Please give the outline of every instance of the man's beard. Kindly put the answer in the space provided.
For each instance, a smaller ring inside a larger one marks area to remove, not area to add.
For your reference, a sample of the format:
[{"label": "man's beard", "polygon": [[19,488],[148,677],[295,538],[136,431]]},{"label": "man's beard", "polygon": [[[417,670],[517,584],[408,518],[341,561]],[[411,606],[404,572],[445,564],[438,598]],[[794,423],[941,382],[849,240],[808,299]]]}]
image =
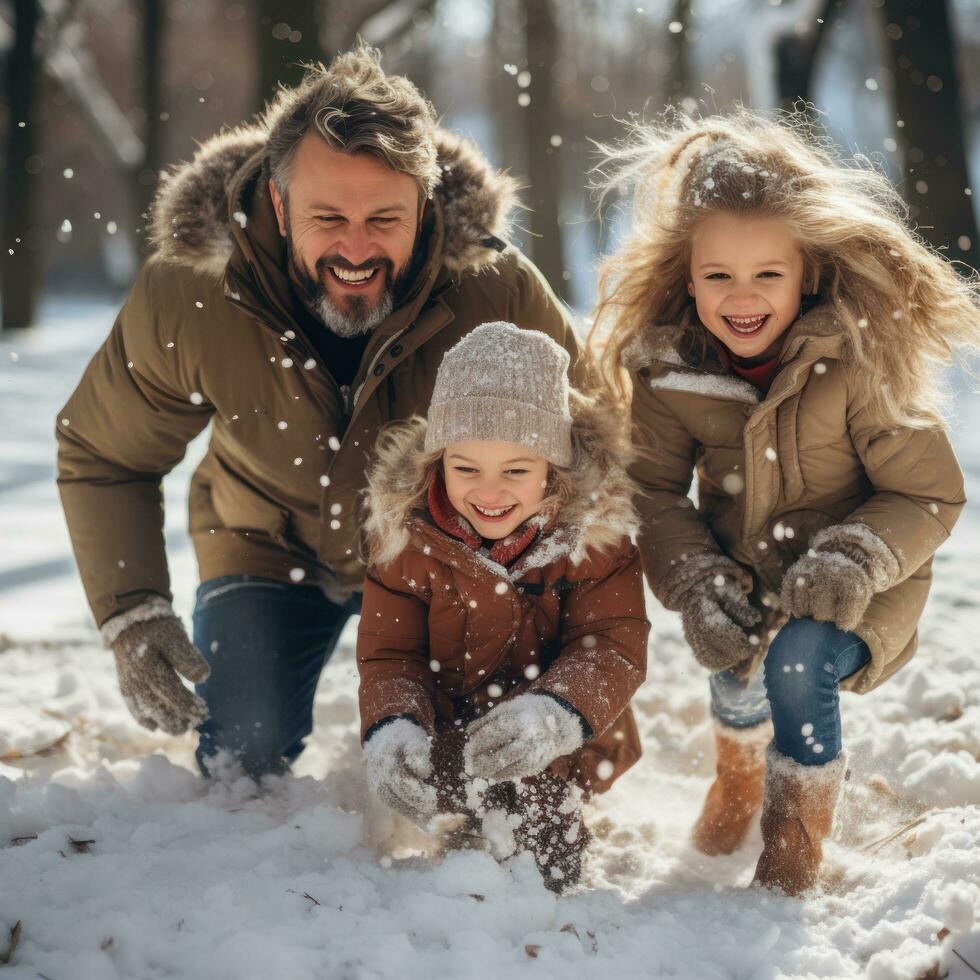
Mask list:
[{"label": "man's beard", "polygon": [[[393,263],[387,258],[377,258],[356,266],[338,254],[322,255],[317,261],[314,275],[306,268],[293,249],[291,237],[287,230],[287,257],[292,275],[302,291],[302,298],[309,309],[319,317],[329,330],[341,337],[351,338],[370,332],[389,316],[394,307],[396,297],[403,293],[412,269],[412,263],[408,263],[402,273],[396,277]],[[346,296],[344,309],[331,298],[324,279],[332,274],[330,266],[351,271],[363,271],[373,268],[380,270],[374,275],[384,275],[383,290],[377,301],[371,306],[366,296],[355,294]]]}]

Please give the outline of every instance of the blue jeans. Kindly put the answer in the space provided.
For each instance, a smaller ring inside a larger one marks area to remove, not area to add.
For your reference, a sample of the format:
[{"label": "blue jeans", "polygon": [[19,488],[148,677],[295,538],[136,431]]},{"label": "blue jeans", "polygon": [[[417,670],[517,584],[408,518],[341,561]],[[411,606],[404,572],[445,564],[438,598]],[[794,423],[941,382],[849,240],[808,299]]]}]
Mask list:
[{"label": "blue jeans", "polygon": [[834,624],[810,619],[791,619],[773,639],[764,661],[764,671],[758,671],[746,685],[730,670],[713,673],[709,679],[712,713],[721,724],[736,728],[748,728],[772,718],[775,746],[778,751],[804,765],[823,765],[837,757],[842,749],[839,692],[839,682],[870,662],[870,652],[865,642],[855,634],[839,630]]},{"label": "blue jeans", "polygon": [[209,678],[195,689],[208,705],[210,718],[198,728],[199,742],[196,757],[202,772],[208,776],[208,759],[224,749],[239,759],[245,772],[256,778],[268,773],[283,773],[300,753],[313,726],[313,699],[320,673],[335,648],[347,619],[360,610],[360,593],[340,605],[329,600],[317,586],[291,584],[254,576],[236,575],[214,578],[199,585],[193,617],[194,641],[212,668]]}]

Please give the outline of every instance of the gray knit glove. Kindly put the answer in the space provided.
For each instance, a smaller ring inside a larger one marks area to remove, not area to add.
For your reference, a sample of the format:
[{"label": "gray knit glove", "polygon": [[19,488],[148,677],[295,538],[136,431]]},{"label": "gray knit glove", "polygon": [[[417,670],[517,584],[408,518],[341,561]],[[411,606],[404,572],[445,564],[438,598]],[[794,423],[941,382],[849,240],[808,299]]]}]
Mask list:
[{"label": "gray knit glove", "polygon": [[545,694],[525,693],[503,702],[488,713],[470,723],[466,730],[467,742],[464,751],[465,768],[468,775],[497,780],[511,780],[539,774],[556,759],[574,752],[584,744],[584,733],[581,718]]},{"label": "gray knit glove", "polygon": [[208,716],[207,706],[201,698],[184,686],[178,674],[198,684],[209,676],[210,668],[199,651],[191,642],[181,622],[174,613],[170,603],[161,597],[155,597],[107,621],[101,631],[106,644],[114,653],[121,692],[129,711],[141,725],[150,730],[161,729],[171,735],[178,735],[202,723]]},{"label": "gray knit glove", "polygon": [[760,642],[759,637],[748,632],[749,628],[758,624],[761,619],[760,613],[751,605],[741,584],[732,577],[718,573],[691,586],[684,595],[681,606],[682,623],[684,634],[698,662],[710,671],[717,672],[731,668],[753,657],[758,650]]},{"label": "gray knit glove", "polygon": [[813,537],[810,550],[787,570],[782,583],[781,602],[786,612],[797,618],[809,618],[834,623],[840,630],[851,632],[860,624],[874,595],[891,587],[900,574],[898,561],[886,543],[865,525],[849,524],[828,526]]}]

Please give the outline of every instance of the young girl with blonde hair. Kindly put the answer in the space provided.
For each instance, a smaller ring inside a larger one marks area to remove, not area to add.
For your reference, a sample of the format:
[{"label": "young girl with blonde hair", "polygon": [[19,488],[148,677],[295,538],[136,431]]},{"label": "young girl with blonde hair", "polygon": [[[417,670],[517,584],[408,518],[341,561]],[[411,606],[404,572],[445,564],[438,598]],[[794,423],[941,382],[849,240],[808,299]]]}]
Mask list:
[{"label": "young girl with blonde hair", "polygon": [[[763,847],[754,882],[795,895],[815,884],[845,773],[837,690],[869,692],[910,659],[916,647],[916,626],[929,592],[933,554],[950,532],[964,503],[962,475],[944,429],[940,369],[957,343],[976,348],[980,335],[975,286],[909,231],[898,194],[866,161],[838,159],[798,117],[773,121],[743,110],[702,120],[667,118],[660,126],[636,127],[631,140],[609,154],[615,170],[607,187],[635,184],[632,233],[603,266],[591,355],[608,384],[631,408],[637,457],[631,472],[640,485],[640,549],[649,586],[668,609],[679,611],[693,655],[708,670],[717,755],[716,774],[692,837],[705,854],[729,853],[739,846],[761,805]],[[696,506],[687,497],[695,472],[699,481]]]}]

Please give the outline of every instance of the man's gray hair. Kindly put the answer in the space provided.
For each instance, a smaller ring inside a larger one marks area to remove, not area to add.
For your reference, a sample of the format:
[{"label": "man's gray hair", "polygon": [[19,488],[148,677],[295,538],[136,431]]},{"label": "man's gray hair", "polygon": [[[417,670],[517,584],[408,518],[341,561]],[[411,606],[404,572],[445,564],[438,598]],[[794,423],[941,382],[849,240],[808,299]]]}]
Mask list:
[{"label": "man's gray hair", "polygon": [[426,198],[431,196],[440,176],[435,141],[436,115],[433,106],[405,76],[386,75],[380,64],[380,51],[360,43],[355,49],[339,56],[327,67],[320,63],[308,65],[304,80],[294,88],[281,88],[266,113],[270,174],[281,195],[286,193],[293,158],[300,140],[309,132],[316,132],[331,147],[349,154],[364,153],[374,155],[396,171],[414,177]]}]

